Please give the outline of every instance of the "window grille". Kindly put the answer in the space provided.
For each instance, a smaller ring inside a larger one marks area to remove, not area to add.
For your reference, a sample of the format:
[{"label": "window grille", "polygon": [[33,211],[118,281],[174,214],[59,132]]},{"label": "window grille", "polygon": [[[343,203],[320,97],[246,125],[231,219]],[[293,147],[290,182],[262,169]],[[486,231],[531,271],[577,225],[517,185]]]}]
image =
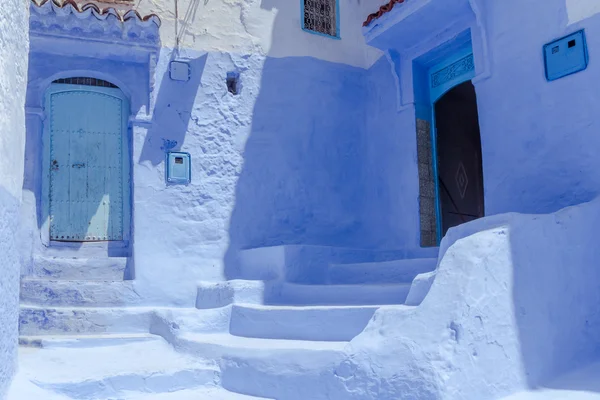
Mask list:
[{"label": "window grille", "polygon": [[107,81],[100,79],[84,77],[74,77],[70,78],[57,79],[53,83],[71,84],[76,85],[93,86],[102,87],[117,88],[117,86]]},{"label": "window grille", "polygon": [[303,27],[307,30],[334,37],[338,37],[337,15],[338,13],[337,0],[302,0],[304,3]]}]

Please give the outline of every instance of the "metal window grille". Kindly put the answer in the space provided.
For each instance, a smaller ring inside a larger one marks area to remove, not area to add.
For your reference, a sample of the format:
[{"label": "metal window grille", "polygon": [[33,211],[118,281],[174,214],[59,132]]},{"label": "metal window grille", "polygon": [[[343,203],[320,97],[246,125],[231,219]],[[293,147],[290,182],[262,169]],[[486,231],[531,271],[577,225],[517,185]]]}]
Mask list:
[{"label": "metal window grille", "polygon": [[74,77],[70,78],[57,79],[52,83],[57,83],[78,85],[91,86],[102,87],[117,88],[117,86],[107,81],[100,79],[84,77]]},{"label": "metal window grille", "polygon": [[331,36],[336,37],[338,33],[337,30],[337,0],[304,0],[304,29],[320,33]]}]

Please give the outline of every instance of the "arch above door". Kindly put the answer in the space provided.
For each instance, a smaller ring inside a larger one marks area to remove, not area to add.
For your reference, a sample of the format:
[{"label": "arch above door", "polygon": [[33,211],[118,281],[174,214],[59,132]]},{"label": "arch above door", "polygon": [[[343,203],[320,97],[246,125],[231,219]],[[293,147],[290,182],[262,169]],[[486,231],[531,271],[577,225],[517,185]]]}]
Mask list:
[{"label": "arch above door", "polygon": [[475,75],[475,69],[473,52],[470,45],[459,50],[454,54],[429,69],[429,83],[430,87],[429,91],[432,105],[447,92],[456,86],[464,82],[472,79]]}]

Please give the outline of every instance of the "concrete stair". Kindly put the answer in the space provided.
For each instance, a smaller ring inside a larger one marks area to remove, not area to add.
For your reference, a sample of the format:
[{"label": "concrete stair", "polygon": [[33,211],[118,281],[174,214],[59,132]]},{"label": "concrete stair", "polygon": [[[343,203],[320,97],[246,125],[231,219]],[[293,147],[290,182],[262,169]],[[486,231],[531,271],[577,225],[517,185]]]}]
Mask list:
[{"label": "concrete stair", "polygon": [[311,284],[328,284],[328,272],[331,265],[366,263],[380,263],[389,261],[400,260],[426,259],[437,258],[438,248],[426,248],[406,250],[383,251],[308,245],[283,245],[249,249],[240,251],[238,257],[239,268],[236,279],[249,280],[276,281],[278,280],[296,283]]},{"label": "concrete stair", "polygon": [[124,280],[128,259],[127,257],[78,258],[53,255],[38,255],[33,258],[33,272],[32,277],[40,279],[53,279],[97,281],[120,281]]},{"label": "concrete stair", "polygon": [[287,283],[281,284],[278,298],[271,299],[270,304],[291,305],[307,306],[312,305],[378,305],[403,304],[407,296],[410,289],[410,283],[400,284],[384,284],[372,285],[368,284],[360,285],[310,285]]},{"label": "concrete stair", "polygon": [[376,305],[403,304],[411,288],[411,282],[387,284],[345,284],[327,285],[323,284],[315,285],[273,281],[268,282],[235,280],[224,282],[199,282],[196,301],[196,307],[200,309],[207,309],[221,307],[233,304],[282,305],[295,305],[300,306],[317,305],[330,306],[349,305]]},{"label": "concrete stair", "polygon": [[120,398],[121,393],[131,391],[153,393],[167,393],[180,390],[202,387],[208,385],[217,385],[220,381],[220,372],[216,365],[188,355],[184,355],[173,351],[169,344],[159,337],[141,342],[121,343],[107,348],[105,340],[92,347],[59,348],[51,346],[43,350],[20,348],[20,366],[30,380],[34,380],[38,387],[76,399]]},{"label": "concrete stair", "polygon": [[336,306],[318,307],[276,306],[237,304],[232,306],[231,317],[229,332],[233,335],[252,338],[261,338],[314,341],[349,341],[361,332],[366,326],[378,307],[374,306]]},{"label": "concrete stair", "polygon": [[228,329],[230,321],[230,308],[213,309],[209,310],[185,309],[162,307],[118,307],[114,308],[100,307],[49,307],[29,305],[20,308],[19,328],[21,336],[33,336],[48,335],[52,336],[65,335],[129,334],[138,334],[149,333],[155,326],[167,323],[192,332],[222,332]]},{"label": "concrete stair", "polygon": [[437,262],[437,258],[423,258],[421,259],[404,259],[379,262],[344,264],[332,264],[328,270],[328,282],[331,284],[380,284],[403,283],[411,283],[417,275],[435,270]]},{"label": "concrete stair", "polygon": [[57,335],[90,334],[109,333],[147,333],[153,317],[152,308],[93,308],[71,307],[50,307],[27,305],[20,308],[19,326],[20,336]]},{"label": "concrete stair", "polygon": [[133,281],[83,281],[38,279],[26,278],[21,280],[21,289],[20,296],[22,304],[43,304],[49,306],[79,306],[84,307],[88,306],[103,307],[134,306],[142,304],[143,300],[135,290]]},{"label": "concrete stair", "polygon": [[319,384],[322,372],[334,369],[345,359],[347,342],[327,342],[246,338],[238,337],[227,334],[183,334],[174,341],[175,347],[180,351],[200,357],[208,357],[219,362],[222,387],[233,392],[278,399],[328,399],[328,394],[323,392]]},{"label": "concrete stair", "polygon": [[277,283],[272,281],[248,280],[231,280],[222,282],[199,282],[198,287],[196,301],[196,308],[203,309],[218,308],[236,303],[253,304],[264,304],[268,298],[272,298],[277,291]]},{"label": "concrete stair", "polygon": [[136,393],[123,397],[123,400],[205,400],[275,400],[261,397],[250,396],[231,392],[219,387],[210,387],[206,388],[185,390],[180,390],[169,393],[142,394]]},{"label": "concrete stair", "polygon": [[[135,281],[122,280],[126,272],[126,258],[103,261],[40,257],[35,261],[34,276],[23,279],[21,286],[20,341],[22,353],[30,360],[22,364],[34,374],[28,378],[39,388],[70,399],[177,400],[210,398],[226,400],[279,399],[329,399],[320,384],[323,372],[335,370],[346,357],[348,342],[363,331],[380,306],[387,305],[408,309],[407,297],[412,305],[417,306],[428,290],[428,273],[436,268],[436,259],[429,256],[415,259],[397,258],[399,253],[307,246],[279,246],[241,252],[240,278],[223,282],[198,282],[196,308],[155,307],[156,299],[143,298],[136,290]],[[41,370],[64,365],[48,375]],[[120,365],[113,360],[137,360]],[[418,291],[410,290],[416,281]],[[85,271],[89,266],[92,277]]]},{"label": "concrete stair", "polygon": [[19,336],[19,345],[24,347],[45,348],[83,348],[104,346],[116,346],[124,344],[146,342],[161,339],[156,335],[143,333],[139,334],[106,334],[71,336],[50,336],[46,335],[38,336]]}]

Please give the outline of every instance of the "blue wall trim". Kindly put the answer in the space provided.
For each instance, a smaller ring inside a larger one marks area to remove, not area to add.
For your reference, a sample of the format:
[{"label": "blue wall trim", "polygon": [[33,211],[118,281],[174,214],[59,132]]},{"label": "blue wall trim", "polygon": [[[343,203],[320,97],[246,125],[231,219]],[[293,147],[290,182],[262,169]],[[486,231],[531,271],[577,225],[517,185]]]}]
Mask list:
[{"label": "blue wall trim", "polygon": [[[428,81],[430,92],[431,103],[433,104],[447,92],[459,84],[471,79],[475,76],[475,72],[472,48],[470,45],[464,47],[453,54],[440,63],[430,68],[429,71]],[[462,72],[439,84],[434,86],[434,75],[445,68],[455,63],[465,60],[467,65],[470,56],[470,68],[463,69]]]},{"label": "blue wall trim", "polygon": [[305,9],[304,4],[304,0],[300,0],[301,8],[300,7],[301,14],[300,19],[301,25],[301,29],[306,32],[320,36],[327,37],[327,38],[341,40],[340,29],[340,11],[339,0],[336,0],[336,36],[332,36],[319,32],[311,30],[306,28],[304,22]]}]

